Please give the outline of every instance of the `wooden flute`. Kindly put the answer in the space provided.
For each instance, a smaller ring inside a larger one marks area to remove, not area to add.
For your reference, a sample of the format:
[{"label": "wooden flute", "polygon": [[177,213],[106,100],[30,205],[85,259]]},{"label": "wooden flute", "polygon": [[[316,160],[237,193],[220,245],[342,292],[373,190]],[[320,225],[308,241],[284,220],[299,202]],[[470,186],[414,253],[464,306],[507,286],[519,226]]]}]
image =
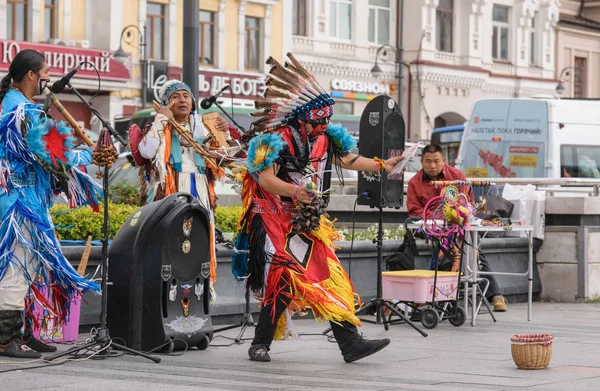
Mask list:
[{"label": "wooden flute", "polygon": [[[193,137],[193,136],[184,129],[172,118],[169,121],[169,125],[193,147],[197,153],[199,153],[205,160],[216,168],[220,170],[221,169],[214,159],[210,155]],[[158,113],[161,107],[159,103],[155,101],[153,101],[154,110]]]},{"label": "wooden flute", "polygon": [[74,132],[90,147],[94,145],[93,141],[89,137],[80,127],[74,119],[61,103],[50,90],[48,87],[44,87],[43,94],[50,98],[51,102],[65,119],[73,129]]}]

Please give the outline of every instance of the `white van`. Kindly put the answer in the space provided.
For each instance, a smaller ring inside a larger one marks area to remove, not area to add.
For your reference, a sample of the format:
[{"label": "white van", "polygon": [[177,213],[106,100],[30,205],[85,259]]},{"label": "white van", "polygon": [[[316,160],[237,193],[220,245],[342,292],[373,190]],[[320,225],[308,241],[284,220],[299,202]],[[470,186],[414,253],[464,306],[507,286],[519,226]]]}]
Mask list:
[{"label": "white van", "polygon": [[563,177],[600,178],[600,100],[550,99],[486,99],[475,102],[469,121],[464,130],[456,166],[463,171],[468,178],[559,178]]}]

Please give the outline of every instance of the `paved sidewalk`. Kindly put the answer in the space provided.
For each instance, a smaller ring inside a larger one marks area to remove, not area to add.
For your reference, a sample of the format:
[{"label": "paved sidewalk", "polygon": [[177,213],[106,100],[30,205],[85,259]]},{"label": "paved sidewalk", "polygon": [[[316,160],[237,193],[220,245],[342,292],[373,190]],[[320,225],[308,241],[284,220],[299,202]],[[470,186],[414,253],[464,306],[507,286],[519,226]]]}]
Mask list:
[{"label": "paved sidewalk", "polygon": [[[301,340],[290,340],[274,343],[271,351],[272,363],[257,363],[249,361],[247,354],[249,343],[221,347],[231,342],[223,337],[236,337],[239,328],[217,335],[206,351],[192,350],[180,356],[163,356],[160,365],[138,357],[126,356],[101,360],[76,361],[49,367],[40,362],[32,363],[0,357],[0,386],[3,391],[31,389],[58,390],[219,390],[304,390],[311,389],[334,390],[467,390],[514,390],[526,388],[534,390],[600,390],[600,304],[572,304],[534,303],[532,323],[526,321],[526,304],[512,304],[506,313],[497,314],[498,322],[494,324],[488,314],[479,315],[476,328],[467,323],[458,329],[443,321],[424,338],[407,325],[394,325],[386,332],[382,326],[367,324],[361,329],[367,338],[389,337],[392,341],[389,347],[375,355],[351,364],[344,363],[336,344],[330,342],[320,333],[328,326],[309,319],[295,321],[297,329],[303,335]],[[531,371],[518,370],[511,359],[510,338],[515,333],[551,333],[555,336],[553,359],[548,369]],[[5,373],[7,369],[32,367],[37,365],[41,367]],[[246,332],[245,337],[252,337],[251,329]]]}]

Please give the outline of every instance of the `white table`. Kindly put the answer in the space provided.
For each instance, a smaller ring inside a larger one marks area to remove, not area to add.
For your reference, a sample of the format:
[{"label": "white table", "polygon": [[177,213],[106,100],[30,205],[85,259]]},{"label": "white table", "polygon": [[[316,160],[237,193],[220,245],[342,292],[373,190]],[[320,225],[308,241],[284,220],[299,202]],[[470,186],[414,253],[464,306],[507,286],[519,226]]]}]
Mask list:
[{"label": "white table", "polygon": [[[466,231],[467,243],[464,248],[466,249],[464,255],[467,259],[463,259],[463,275],[460,280],[471,284],[476,284],[479,275],[504,275],[528,277],[528,303],[527,320],[531,322],[532,316],[532,301],[533,279],[533,227],[516,225],[506,226],[478,226],[472,225]],[[489,232],[507,232],[509,231],[516,232],[525,232],[528,239],[528,270],[522,273],[510,272],[485,272],[479,271],[478,262],[478,255],[480,246],[482,241]],[[477,307],[476,303],[477,289],[471,289],[472,308],[471,317],[471,325],[475,327],[477,314]],[[407,229],[418,229],[422,227],[423,223],[421,220],[407,225]],[[467,301],[468,299],[465,293],[465,311],[467,308]],[[482,233],[482,239],[478,236]]]}]

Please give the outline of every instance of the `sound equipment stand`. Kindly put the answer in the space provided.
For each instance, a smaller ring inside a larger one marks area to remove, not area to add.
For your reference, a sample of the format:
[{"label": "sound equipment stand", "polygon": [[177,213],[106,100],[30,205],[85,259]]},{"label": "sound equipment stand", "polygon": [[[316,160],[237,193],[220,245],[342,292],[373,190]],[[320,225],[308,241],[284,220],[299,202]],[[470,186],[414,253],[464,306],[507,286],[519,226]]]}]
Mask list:
[{"label": "sound equipment stand", "polygon": [[244,333],[249,326],[255,326],[255,324],[252,317],[250,305],[250,288],[247,286],[245,294],[245,311],[241,322],[237,325],[233,325],[214,330],[214,333],[230,330],[241,326],[241,329],[238,335],[234,341],[239,344],[242,343]]},{"label": "sound equipment stand", "polygon": [[[392,322],[384,317],[382,323],[382,312],[383,308],[386,308],[402,320],[408,324],[423,336],[426,337],[428,334],[417,326],[407,317],[402,313],[390,302],[382,298],[382,274],[383,252],[383,210],[381,206],[378,207],[379,213],[378,232],[377,239],[373,241],[377,244],[377,297],[371,300],[368,304],[364,306],[356,312],[356,316],[365,313],[374,308],[376,313],[376,319],[375,321],[368,319],[361,319],[363,322],[375,324],[383,324],[385,329],[387,330]],[[382,183],[383,179],[379,182]]]},{"label": "sound equipment stand", "polygon": [[[83,350],[86,351],[95,346],[99,348],[100,352],[97,356],[103,356],[110,357],[110,347],[114,347],[123,351],[149,359],[156,363],[160,363],[161,359],[116,343],[111,338],[106,324],[107,314],[107,288],[108,266],[108,247],[109,225],[108,196],[109,191],[108,186],[108,166],[104,166],[103,189],[103,201],[104,211],[102,253],[101,309],[100,320],[100,327],[95,335],[93,335],[93,340],[85,344],[51,356],[45,357],[45,361],[50,361],[65,356],[75,354]],[[126,145],[126,141],[116,132],[110,123],[103,119],[97,110],[93,108],[85,98],[74,88],[68,82],[68,85],[71,89],[94,115],[101,121],[103,125],[121,144]]]}]

